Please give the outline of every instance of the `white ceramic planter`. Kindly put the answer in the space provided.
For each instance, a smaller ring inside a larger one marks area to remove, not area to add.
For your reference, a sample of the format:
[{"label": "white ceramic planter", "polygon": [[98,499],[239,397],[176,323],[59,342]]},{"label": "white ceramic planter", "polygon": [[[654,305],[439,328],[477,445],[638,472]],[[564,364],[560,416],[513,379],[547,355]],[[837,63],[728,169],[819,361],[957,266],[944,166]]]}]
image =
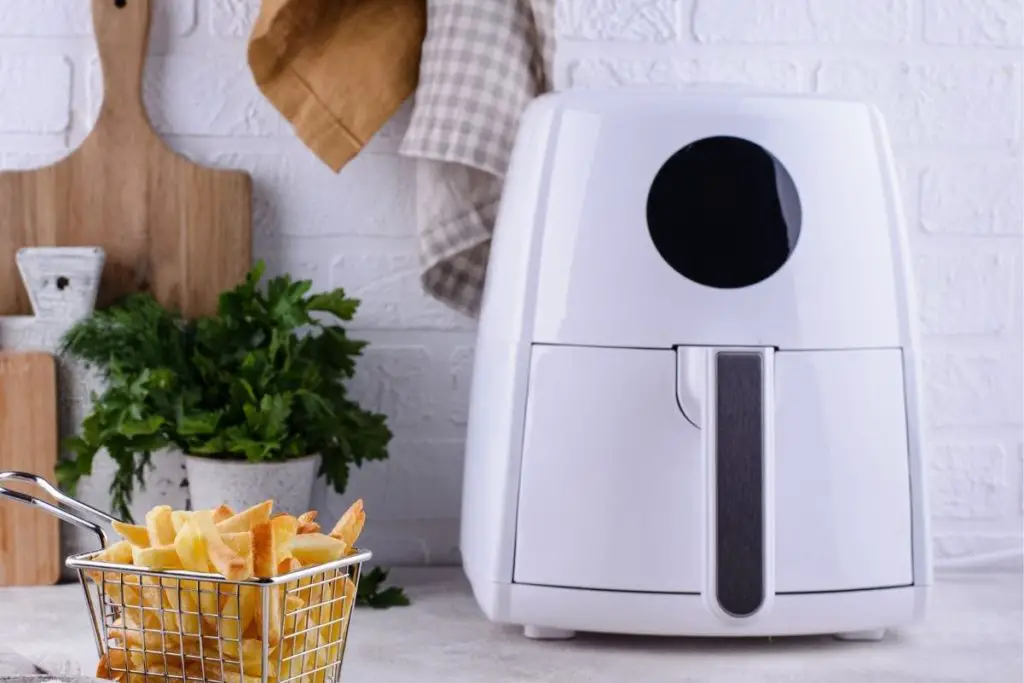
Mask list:
[{"label": "white ceramic planter", "polygon": [[274,499],[274,511],[298,515],[309,510],[311,506],[312,491],[320,465],[320,455],[314,455],[282,462],[264,463],[254,463],[186,455],[185,459],[191,506],[193,510],[210,509],[225,503],[237,512],[269,499]]}]

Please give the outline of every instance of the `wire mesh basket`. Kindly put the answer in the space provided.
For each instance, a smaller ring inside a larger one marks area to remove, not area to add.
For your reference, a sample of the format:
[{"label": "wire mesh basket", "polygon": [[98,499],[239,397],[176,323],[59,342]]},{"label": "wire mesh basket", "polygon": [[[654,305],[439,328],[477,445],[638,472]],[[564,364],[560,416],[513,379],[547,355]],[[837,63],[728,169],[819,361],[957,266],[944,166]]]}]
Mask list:
[{"label": "wire mesh basket", "polygon": [[[338,683],[361,569],[372,553],[358,550],[341,559],[272,577],[232,581],[218,574],[175,570],[156,570],[129,564],[116,564],[96,560],[102,551],[70,556],[65,563],[77,571],[87,601],[100,662],[97,675],[124,683],[293,683]],[[105,549],[108,537],[100,526],[79,515],[89,515],[109,524],[117,521],[105,513],[65,495],[39,476],[17,472],[4,472],[0,479],[28,481],[39,486],[70,511],[22,493],[0,487],[0,496],[41,508],[68,522],[94,532]]]}]

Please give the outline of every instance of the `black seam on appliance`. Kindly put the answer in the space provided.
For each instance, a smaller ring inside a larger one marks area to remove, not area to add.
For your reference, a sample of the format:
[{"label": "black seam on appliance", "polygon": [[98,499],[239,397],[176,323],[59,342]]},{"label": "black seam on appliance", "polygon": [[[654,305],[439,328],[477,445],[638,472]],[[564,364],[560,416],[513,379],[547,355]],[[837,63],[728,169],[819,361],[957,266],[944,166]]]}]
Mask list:
[{"label": "black seam on appliance", "polygon": [[555,589],[594,592],[627,594],[648,595],[664,595],[671,596],[675,595],[700,596],[701,592],[665,591],[650,591],[630,589],[621,589],[578,586],[571,586],[522,582],[513,582],[513,585]]},{"label": "black seam on appliance", "polygon": [[[565,590],[611,593],[646,595],[689,596],[700,596],[701,592],[687,591],[657,591],[626,589],[620,589],[580,586],[572,586],[552,584],[546,584],[527,582],[512,582],[512,586],[524,586]],[[812,591],[797,591],[775,592],[773,596],[829,595],[834,594],[864,593],[914,588],[917,584],[911,583],[862,588],[839,589]]]},{"label": "black seam on appliance", "polygon": [[913,582],[908,584],[898,584],[882,586],[862,588],[832,589],[828,589],[812,591],[798,591],[776,592],[775,595],[782,596],[818,595],[839,594],[873,592],[879,591],[912,588],[916,586]]},{"label": "black seam on appliance", "polygon": [[758,352],[764,349],[772,349],[779,353],[804,353],[808,352],[823,353],[839,353],[855,351],[889,351],[904,350],[899,346],[876,346],[829,348],[782,348],[776,345],[755,344],[741,345],[723,343],[673,344],[669,346],[646,346],[565,342],[546,342],[532,341],[531,346],[545,347],[586,348],[617,350],[669,350],[674,351],[680,348],[703,348],[710,349],[715,348],[732,349],[740,351]]}]

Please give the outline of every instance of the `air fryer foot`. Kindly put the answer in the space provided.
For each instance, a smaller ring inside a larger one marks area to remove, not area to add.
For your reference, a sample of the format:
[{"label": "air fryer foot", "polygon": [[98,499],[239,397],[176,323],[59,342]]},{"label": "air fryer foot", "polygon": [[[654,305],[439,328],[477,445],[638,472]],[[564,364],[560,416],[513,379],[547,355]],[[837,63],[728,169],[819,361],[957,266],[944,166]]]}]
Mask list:
[{"label": "air fryer foot", "polygon": [[865,642],[877,642],[883,640],[886,633],[886,629],[871,629],[873,630],[854,631],[842,633],[837,633],[834,637],[838,640],[844,641]]},{"label": "air fryer foot", "polygon": [[576,633],[575,631],[553,628],[528,625],[524,627],[524,634],[527,639],[550,640],[563,640],[575,638]]}]

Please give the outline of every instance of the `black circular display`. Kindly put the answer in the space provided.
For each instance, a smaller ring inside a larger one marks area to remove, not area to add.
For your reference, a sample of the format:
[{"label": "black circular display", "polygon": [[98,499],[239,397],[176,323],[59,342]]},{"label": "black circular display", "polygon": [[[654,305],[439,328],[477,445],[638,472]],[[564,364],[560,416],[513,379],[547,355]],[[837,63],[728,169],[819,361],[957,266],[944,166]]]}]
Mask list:
[{"label": "black circular display", "polygon": [[743,139],[722,136],[702,139],[687,145],[671,156],[656,174],[649,192],[647,204],[647,223],[655,247],[669,265],[686,278],[709,287],[728,289],[747,287],[767,279],[782,267],[795,249],[800,231],[801,211],[797,190],[790,175],[778,160],[759,145]]}]

